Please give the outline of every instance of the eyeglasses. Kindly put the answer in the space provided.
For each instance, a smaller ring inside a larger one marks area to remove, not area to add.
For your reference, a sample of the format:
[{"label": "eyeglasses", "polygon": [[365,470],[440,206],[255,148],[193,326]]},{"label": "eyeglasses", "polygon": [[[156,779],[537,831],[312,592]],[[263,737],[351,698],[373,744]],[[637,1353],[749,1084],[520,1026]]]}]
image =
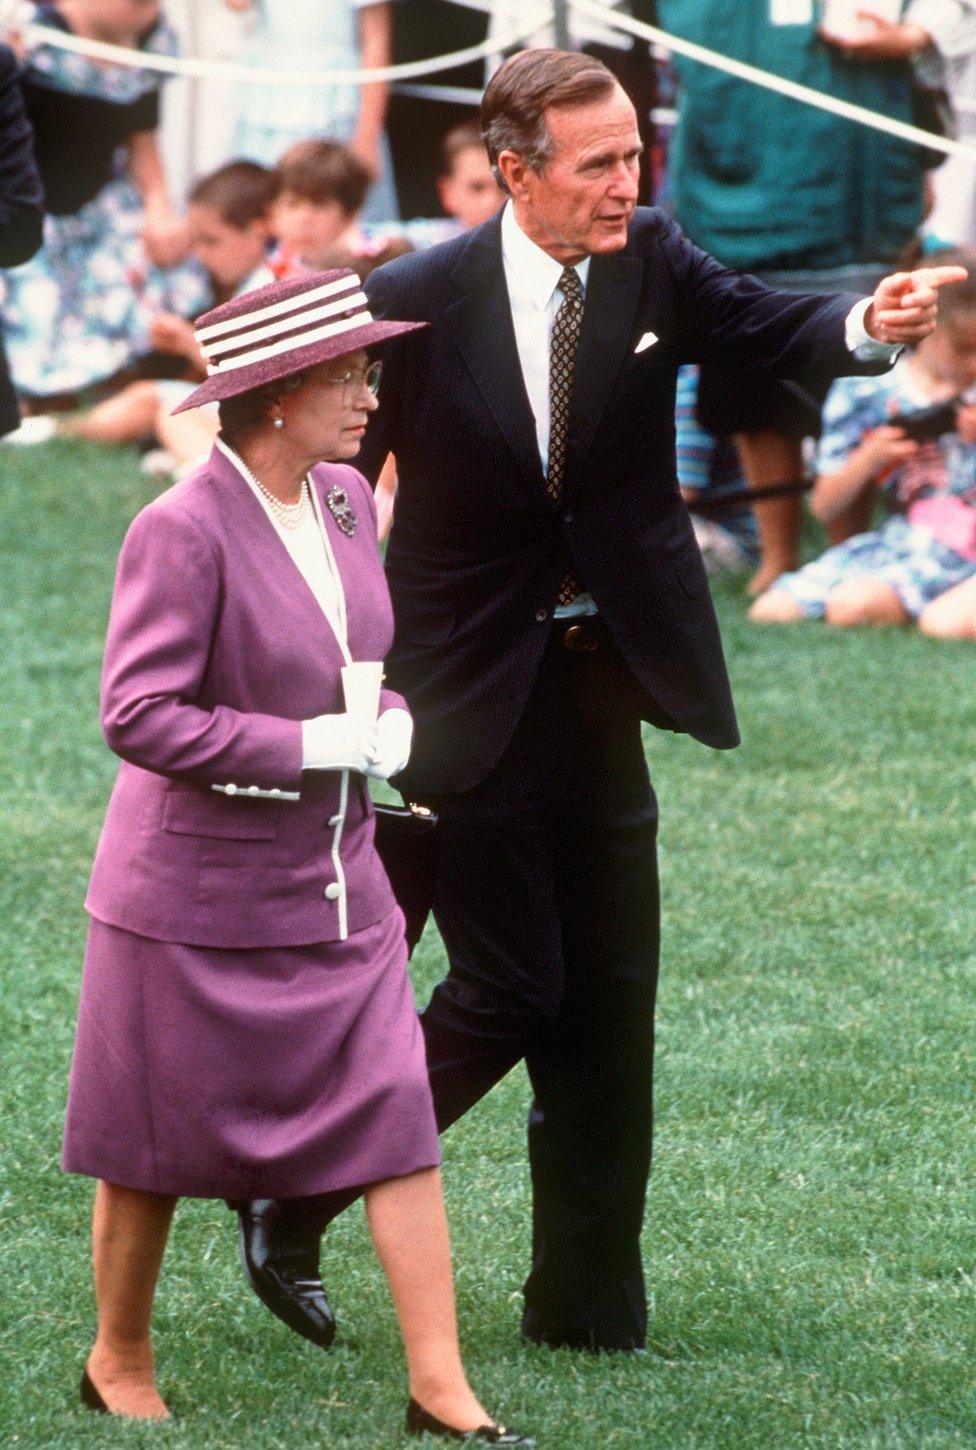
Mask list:
[{"label": "eyeglasses", "polygon": [[328,385],[342,386],[344,390],[344,400],[349,403],[364,386],[374,397],[378,393],[382,372],[382,362],[377,360],[364,370],[351,370],[342,375],[325,380]]}]

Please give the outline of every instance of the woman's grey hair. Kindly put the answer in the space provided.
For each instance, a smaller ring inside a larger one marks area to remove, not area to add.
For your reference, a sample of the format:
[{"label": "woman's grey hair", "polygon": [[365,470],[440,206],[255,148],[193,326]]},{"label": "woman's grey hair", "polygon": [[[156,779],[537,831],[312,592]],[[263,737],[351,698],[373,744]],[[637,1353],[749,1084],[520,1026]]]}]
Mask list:
[{"label": "woman's grey hair", "polygon": [[221,435],[229,442],[240,436],[251,432],[268,421],[270,409],[284,396],[299,389],[307,376],[307,372],[303,370],[248,390],[242,393],[220,401],[218,407],[218,416]]},{"label": "woman's grey hair", "polygon": [[508,190],[497,159],[506,149],[516,152],[530,169],[541,173],[553,156],[553,145],[546,123],[546,109],[552,106],[582,106],[609,96],[617,86],[616,78],[603,63],[588,55],[551,49],[531,49],[517,53],[506,60],[492,78],[484,93],[480,114],[481,129],[492,169],[500,185]]}]

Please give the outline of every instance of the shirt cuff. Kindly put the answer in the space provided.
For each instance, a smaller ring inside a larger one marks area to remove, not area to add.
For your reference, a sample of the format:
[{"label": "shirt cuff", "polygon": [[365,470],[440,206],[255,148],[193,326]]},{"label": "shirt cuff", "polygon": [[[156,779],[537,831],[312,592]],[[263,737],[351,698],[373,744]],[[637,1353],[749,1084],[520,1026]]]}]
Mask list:
[{"label": "shirt cuff", "polygon": [[864,318],[873,300],[869,296],[857,302],[847,316],[845,326],[845,342],[848,349],[858,362],[893,361],[902,349],[903,344],[890,344],[879,341],[870,336],[865,327]]}]

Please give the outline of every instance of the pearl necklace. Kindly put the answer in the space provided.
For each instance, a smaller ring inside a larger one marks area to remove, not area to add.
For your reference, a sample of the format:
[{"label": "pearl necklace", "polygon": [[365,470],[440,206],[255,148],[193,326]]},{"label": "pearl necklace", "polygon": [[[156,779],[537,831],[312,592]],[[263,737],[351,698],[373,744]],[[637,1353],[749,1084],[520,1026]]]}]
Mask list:
[{"label": "pearl necklace", "polygon": [[275,519],[286,529],[294,531],[302,526],[309,508],[310,498],[308,477],[303,480],[298,500],[292,504],[285,503],[264,486],[238,455],[234,454],[238,463],[246,475],[267,502]]},{"label": "pearl necklace", "polygon": [[267,501],[275,517],[285,529],[294,531],[301,527],[305,520],[309,505],[309,496],[307,479],[302,482],[299,498],[294,504],[288,504],[278,498],[269,490],[252,474],[253,480],[262,495]]}]

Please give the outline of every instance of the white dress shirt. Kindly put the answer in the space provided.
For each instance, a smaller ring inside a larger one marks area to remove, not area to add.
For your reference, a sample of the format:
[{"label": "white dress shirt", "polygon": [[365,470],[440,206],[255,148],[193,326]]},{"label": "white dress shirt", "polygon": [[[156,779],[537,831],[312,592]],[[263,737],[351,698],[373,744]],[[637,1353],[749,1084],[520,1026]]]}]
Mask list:
[{"label": "white dress shirt", "polygon": [[[537,441],[543,474],[547,472],[550,428],[549,368],[551,335],[556,314],[564,298],[557,284],[565,268],[537,245],[518,227],[510,201],[504,209],[501,226],[503,267],[509,296],[517,349],[530,406],[535,420]],[[596,613],[596,607],[589,593],[582,592],[568,605],[557,606],[553,617],[560,618]],[[584,296],[590,262],[588,257],[575,266]]]},{"label": "white dress shirt", "polygon": [[[530,406],[535,419],[537,440],[543,473],[547,471],[550,427],[549,369],[552,326],[564,295],[556,287],[564,267],[534,243],[517,224],[510,201],[504,208],[501,225],[502,259],[509,296],[517,349]],[[588,257],[574,266],[585,296],[590,261]]]}]

